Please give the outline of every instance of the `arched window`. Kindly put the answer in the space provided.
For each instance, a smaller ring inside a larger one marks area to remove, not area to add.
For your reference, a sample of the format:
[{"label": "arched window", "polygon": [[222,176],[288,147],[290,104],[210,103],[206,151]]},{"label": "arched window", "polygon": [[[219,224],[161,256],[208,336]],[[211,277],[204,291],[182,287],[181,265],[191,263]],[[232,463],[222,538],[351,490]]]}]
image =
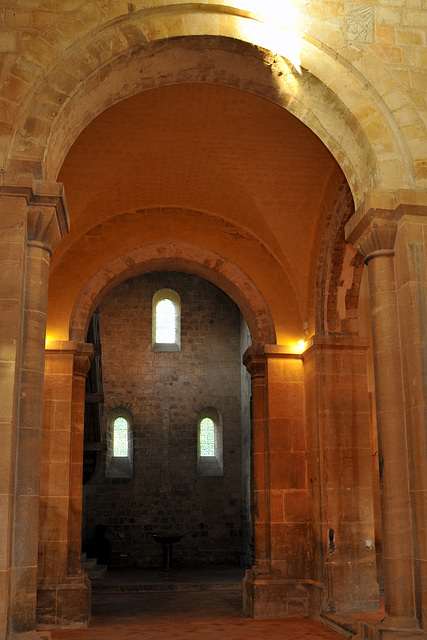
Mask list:
[{"label": "arched window", "polygon": [[153,297],[152,310],[152,336],[153,350],[158,351],[176,351],[180,350],[180,326],[181,304],[179,295],[174,291],[170,289],[161,289],[155,293]]},{"label": "arched window", "polygon": [[215,424],[213,420],[209,417],[204,417],[200,422],[199,430],[200,448],[200,457],[215,456]]},{"label": "arched window", "polygon": [[133,423],[132,413],[127,409],[123,407],[117,407],[109,412],[107,419],[107,425],[106,438],[107,444],[106,467],[106,477],[131,478],[133,475],[133,435],[132,431]]},{"label": "arched window", "polygon": [[209,407],[202,410],[199,414],[197,420],[198,442],[198,452],[197,467],[198,475],[207,476],[223,476],[223,439],[222,418],[219,412],[213,407]]},{"label": "arched window", "polygon": [[119,416],[114,420],[113,427],[113,457],[124,457],[128,456],[128,448],[129,427],[127,419],[123,416]]}]

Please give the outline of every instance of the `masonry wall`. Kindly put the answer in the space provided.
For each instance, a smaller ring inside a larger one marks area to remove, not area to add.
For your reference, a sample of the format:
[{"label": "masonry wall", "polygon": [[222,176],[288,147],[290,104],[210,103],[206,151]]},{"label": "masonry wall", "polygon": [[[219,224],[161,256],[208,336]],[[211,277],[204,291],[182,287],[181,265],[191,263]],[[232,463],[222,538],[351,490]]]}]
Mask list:
[{"label": "masonry wall", "polygon": [[[174,556],[178,564],[240,564],[243,546],[248,549],[248,516],[242,512],[242,471],[240,313],[235,304],[216,287],[199,278],[177,273],[157,273],[132,278],[115,289],[103,301],[100,307],[100,319],[105,403],[103,431],[105,439],[109,411],[121,406],[129,410],[133,418],[133,478],[106,478],[105,458],[98,473],[84,489],[84,540],[89,540],[96,524],[105,524],[113,552],[113,565],[156,566],[162,564],[161,547],[153,541],[152,533],[175,533],[185,535],[174,548]],[[197,475],[197,415],[204,407],[214,406],[223,417],[224,459],[224,475],[220,477],[202,477]],[[152,352],[152,296],[160,288],[171,288],[181,296],[181,352]]]}]

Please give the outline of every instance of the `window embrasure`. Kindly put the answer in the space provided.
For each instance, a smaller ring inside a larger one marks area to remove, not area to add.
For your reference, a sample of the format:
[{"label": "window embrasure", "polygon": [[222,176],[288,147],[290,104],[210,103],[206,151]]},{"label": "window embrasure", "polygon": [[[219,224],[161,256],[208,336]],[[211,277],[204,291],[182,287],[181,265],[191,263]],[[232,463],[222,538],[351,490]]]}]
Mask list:
[{"label": "window embrasure", "polygon": [[128,457],[129,444],[128,440],[129,436],[129,424],[127,419],[123,416],[118,416],[113,423],[113,457]]},{"label": "window embrasure", "polygon": [[133,419],[130,411],[122,407],[118,407],[110,411],[107,421],[107,444],[106,477],[129,478],[133,477]]},{"label": "window embrasure", "polygon": [[170,289],[161,289],[154,294],[152,304],[152,345],[154,351],[180,351],[180,346],[181,304],[180,296],[174,291]]},{"label": "window embrasure", "polygon": [[198,445],[197,460],[197,474],[203,476],[223,476],[223,437],[222,418],[219,412],[213,407],[208,407],[199,412],[197,420]]}]

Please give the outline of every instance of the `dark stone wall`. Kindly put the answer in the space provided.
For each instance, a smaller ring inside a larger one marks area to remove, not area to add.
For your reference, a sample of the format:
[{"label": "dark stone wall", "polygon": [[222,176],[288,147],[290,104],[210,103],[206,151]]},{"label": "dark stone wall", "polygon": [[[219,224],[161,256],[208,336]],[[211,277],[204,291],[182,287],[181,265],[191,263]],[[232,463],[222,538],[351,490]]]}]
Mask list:
[{"label": "dark stone wall", "polygon": [[[208,282],[185,274],[164,272],[144,275],[130,279],[108,294],[100,306],[100,318],[105,405],[103,431],[105,436],[109,412],[120,405],[133,415],[133,478],[106,478],[105,459],[98,473],[84,489],[84,540],[88,540],[97,524],[105,524],[113,552],[113,565],[158,566],[161,562],[161,547],[151,539],[153,533],[179,533],[185,536],[173,549],[178,564],[239,564],[247,559],[249,544],[247,501],[247,490],[242,485],[241,373],[240,310],[224,293]],[[160,288],[172,288],[181,296],[181,352],[152,352],[152,296]],[[220,477],[202,477],[197,475],[197,415],[204,407],[213,406],[223,415],[224,475]],[[248,480],[247,465],[245,484]]]}]

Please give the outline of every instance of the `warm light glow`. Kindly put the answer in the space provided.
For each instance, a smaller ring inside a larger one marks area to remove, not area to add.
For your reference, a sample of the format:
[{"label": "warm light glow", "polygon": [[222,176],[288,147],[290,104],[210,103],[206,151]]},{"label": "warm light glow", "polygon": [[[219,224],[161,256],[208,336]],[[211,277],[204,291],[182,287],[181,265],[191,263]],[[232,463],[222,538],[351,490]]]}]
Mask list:
[{"label": "warm light glow", "polygon": [[308,323],[304,321],[303,326],[303,337],[299,340],[297,344],[298,344],[299,353],[301,353],[307,348],[308,336]]},{"label": "warm light glow", "polygon": [[54,342],[58,341],[59,339],[58,337],[51,333],[47,333],[46,335],[45,342],[45,347],[46,349],[50,348],[51,344]]},{"label": "warm light glow", "polygon": [[301,73],[300,64],[301,40],[295,31],[298,15],[297,9],[291,0],[234,0],[233,6],[254,14],[252,19],[245,20],[241,28],[241,34],[242,38],[285,58],[290,61],[297,71]]},{"label": "warm light glow", "polygon": [[267,20],[275,21],[285,26],[295,26],[298,15],[298,10],[293,0],[234,0],[228,4],[239,9],[253,13],[263,17]]},{"label": "warm light glow", "polygon": [[299,340],[295,345],[295,353],[302,354],[305,350],[307,347],[307,342],[303,340]]}]

